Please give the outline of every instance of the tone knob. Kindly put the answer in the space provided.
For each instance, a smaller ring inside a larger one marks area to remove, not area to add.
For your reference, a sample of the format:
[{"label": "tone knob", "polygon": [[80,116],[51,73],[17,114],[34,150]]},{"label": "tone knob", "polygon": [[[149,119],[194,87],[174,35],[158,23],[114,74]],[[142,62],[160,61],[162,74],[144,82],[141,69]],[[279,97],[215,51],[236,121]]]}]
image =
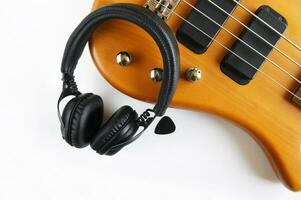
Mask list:
[{"label": "tone knob", "polygon": [[194,82],[199,81],[202,77],[202,73],[200,69],[195,67],[191,68],[189,68],[186,72],[186,79],[189,81]]},{"label": "tone knob", "polygon": [[122,51],[123,52],[119,52],[116,57],[116,61],[120,66],[124,66],[124,67],[129,65],[130,64],[132,60],[130,54],[128,52]]},{"label": "tone knob", "polygon": [[163,78],[163,69],[159,68],[155,68],[151,71],[150,76],[151,80],[153,80],[155,82],[161,82]]}]

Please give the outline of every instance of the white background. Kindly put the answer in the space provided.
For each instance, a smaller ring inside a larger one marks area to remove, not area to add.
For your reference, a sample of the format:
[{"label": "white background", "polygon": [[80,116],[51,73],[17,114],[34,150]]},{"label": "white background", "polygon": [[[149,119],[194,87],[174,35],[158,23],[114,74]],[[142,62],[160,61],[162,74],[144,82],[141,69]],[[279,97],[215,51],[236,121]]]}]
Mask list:
[{"label": "white background", "polygon": [[[221,119],[205,114],[172,109],[167,112],[177,124],[177,132],[169,136],[155,136],[152,129],[136,142],[113,157],[100,157],[89,148],[78,150],[70,147],[61,139],[58,120],[56,116],[56,101],[61,89],[60,63],[66,40],[79,21],[90,11],[92,1],[66,0],[37,0],[17,1],[1,0],[0,13],[0,65],[1,69],[0,80],[1,97],[0,102],[1,139],[0,148],[0,200],[20,199],[71,200],[104,199],[112,200],[169,199],[194,199],[215,200],[219,199],[300,200],[301,194],[290,192],[278,180],[262,151],[254,141],[242,130]],[[104,99],[107,116],[122,105],[129,104],[141,112],[147,105],[127,97],[113,89],[97,72],[91,61],[89,53],[86,50],[76,73],[78,82],[82,91],[92,91],[101,95]]]}]

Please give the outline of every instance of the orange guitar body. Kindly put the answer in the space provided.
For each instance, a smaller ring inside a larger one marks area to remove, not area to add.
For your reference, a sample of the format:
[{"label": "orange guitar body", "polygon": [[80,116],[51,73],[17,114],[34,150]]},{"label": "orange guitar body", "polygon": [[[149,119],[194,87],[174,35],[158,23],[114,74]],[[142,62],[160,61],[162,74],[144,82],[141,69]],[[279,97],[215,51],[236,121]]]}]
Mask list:
[{"label": "orange guitar body", "polygon": [[[220,64],[227,51],[216,43],[212,44],[204,54],[197,55],[179,43],[181,63],[181,77],[178,88],[172,103],[173,107],[196,110],[215,114],[233,122],[247,130],[263,149],[280,179],[293,191],[301,191],[301,109],[289,100],[290,96],[287,92],[260,73],[247,85],[241,86],[222,73],[220,69]],[[96,31],[90,42],[90,50],[95,63],[101,74],[116,88],[127,95],[146,102],[155,102],[160,85],[150,80],[150,71],[156,67],[162,67],[162,59],[158,48],[150,36],[137,26],[124,21],[116,20],[111,20],[102,25],[102,28]],[[262,5],[268,5],[285,17],[289,23],[285,35],[301,47],[301,29],[300,25],[301,15],[301,0],[240,0],[241,3],[254,12]],[[297,82],[266,61],[262,69],[280,82],[286,87],[292,91],[298,86]],[[288,61],[276,51],[272,51],[269,57],[296,77],[301,78],[301,68]],[[276,46],[284,51],[301,64],[301,54],[283,39]],[[197,82],[190,82],[185,79],[185,71],[191,67],[199,67],[202,71],[202,79]],[[133,61],[128,67],[122,67],[116,63],[115,58],[120,51],[127,51],[132,55]],[[125,2],[143,5],[145,0],[95,0],[94,9],[108,4]],[[216,39],[229,48],[237,40],[221,29]],[[240,24],[229,18],[224,27],[239,36],[243,28]],[[237,6],[233,14],[239,20],[247,24],[251,18],[250,14]],[[167,22],[171,29],[175,32],[183,21],[173,14]],[[175,12],[185,17],[192,9],[181,1]],[[189,1],[192,5],[196,2]]]}]

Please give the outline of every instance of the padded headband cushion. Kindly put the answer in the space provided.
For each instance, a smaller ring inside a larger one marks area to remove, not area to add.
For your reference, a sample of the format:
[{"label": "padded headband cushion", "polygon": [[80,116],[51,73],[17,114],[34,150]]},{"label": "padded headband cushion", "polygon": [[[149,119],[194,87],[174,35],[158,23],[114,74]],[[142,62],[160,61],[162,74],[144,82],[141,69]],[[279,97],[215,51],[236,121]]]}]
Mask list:
[{"label": "padded headband cushion", "polygon": [[91,35],[98,26],[105,21],[111,19],[122,19],[133,23],[141,27],[149,33],[158,45],[163,59],[164,69],[163,80],[157,104],[154,109],[155,113],[159,116],[163,116],[173,97],[179,78],[179,51],[176,40],[172,32],[162,19],[161,19],[154,13],[143,7],[131,4],[115,4],[109,6],[103,7],[93,12],[85,18],[72,34],[68,41],[63,58],[61,69],[62,73],[72,76],[76,67],[78,61]]}]

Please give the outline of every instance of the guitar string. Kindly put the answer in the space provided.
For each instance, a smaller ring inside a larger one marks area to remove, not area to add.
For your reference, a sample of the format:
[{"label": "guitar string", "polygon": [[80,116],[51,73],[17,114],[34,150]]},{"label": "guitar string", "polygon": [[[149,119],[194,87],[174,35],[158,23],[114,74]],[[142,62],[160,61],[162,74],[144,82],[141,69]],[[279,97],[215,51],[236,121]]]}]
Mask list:
[{"label": "guitar string", "polygon": [[270,25],[265,21],[259,17],[246,7],[238,1],[236,0],[231,0],[234,2],[240,7],[250,14],[254,17],[260,21],[276,33],[281,37],[284,39],[298,50],[301,51],[301,47],[300,47],[294,42],[278,31]]},{"label": "guitar string", "polygon": [[[266,56],[264,55],[256,49],[246,42],[234,34],[228,29],[224,27],[217,22],[201,11],[197,9],[197,8],[192,5],[188,3],[189,4],[185,3],[190,6],[199,13],[201,14],[209,20],[211,21],[222,29],[235,38],[239,41],[241,42],[250,49],[252,50],[266,60],[276,67],[284,73],[286,74],[296,81],[300,84],[301,84],[301,80],[300,80],[294,76],[289,72],[278,64],[276,63],[272,60]],[[181,1],[183,0],[179,0]],[[184,3],[184,0],[183,1]]]},{"label": "guitar string", "polygon": [[[230,49],[224,45],[219,41],[209,35],[195,25],[190,22],[176,12],[172,10],[163,4],[159,2],[158,2],[160,5],[169,10],[175,15],[187,23],[191,26],[198,30],[198,31],[202,33],[228,51],[234,55],[238,58],[243,61],[249,65],[257,71],[264,75],[265,77],[269,79],[284,90],[291,94],[294,97],[301,101],[301,97],[298,96],[291,91],[275,79],[271,76],[266,73],[260,69],[258,69],[243,58]],[[156,4],[155,2],[154,5]]]},{"label": "guitar string", "polygon": [[[206,0],[213,5],[228,16],[234,20],[245,28],[251,32],[266,43],[271,47],[276,50],[285,57],[289,60],[296,65],[301,68],[301,64],[299,63],[291,57],[285,53],[280,49],[274,45],[272,44],[256,32],[243,23],[230,13],[229,13],[221,7],[215,3],[211,0]],[[185,0],[181,0],[188,4],[190,7],[194,6]]]}]

